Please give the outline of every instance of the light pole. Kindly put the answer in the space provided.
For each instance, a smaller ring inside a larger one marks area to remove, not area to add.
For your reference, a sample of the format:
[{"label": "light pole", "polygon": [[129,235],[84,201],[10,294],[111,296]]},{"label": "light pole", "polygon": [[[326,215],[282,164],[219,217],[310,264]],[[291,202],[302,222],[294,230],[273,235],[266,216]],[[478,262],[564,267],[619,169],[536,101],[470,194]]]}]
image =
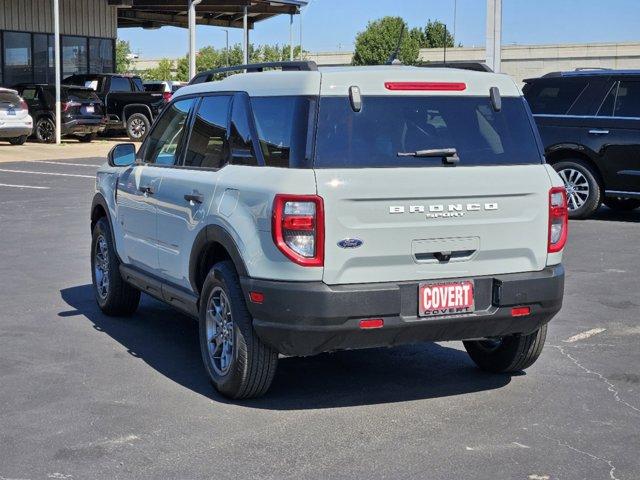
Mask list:
[{"label": "light pole", "polygon": [[501,70],[501,41],[502,19],[502,0],[487,0],[487,10],[486,15],[487,19],[486,30],[486,57],[487,65],[498,74]]},{"label": "light pole", "polygon": [[59,0],[53,0],[54,32],[54,52],[55,74],[55,128],[56,144],[61,145],[61,66],[60,43],[60,33]]},{"label": "light pole", "polygon": [[230,66],[229,51],[229,30],[227,29],[221,29],[225,32],[226,40],[226,66]]}]

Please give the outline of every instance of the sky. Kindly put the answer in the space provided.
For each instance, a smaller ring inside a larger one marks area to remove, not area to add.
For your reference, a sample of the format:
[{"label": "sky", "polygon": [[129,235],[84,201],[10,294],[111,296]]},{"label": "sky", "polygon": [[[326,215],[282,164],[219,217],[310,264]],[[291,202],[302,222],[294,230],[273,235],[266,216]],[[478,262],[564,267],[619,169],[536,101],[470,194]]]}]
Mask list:
[{"label": "sky", "polygon": [[[455,25],[456,42],[460,42],[465,46],[484,46],[486,0],[311,0],[300,17],[294,19],[295,42],[299,42],[299,27],[302,20],[303,48],[309,52],[353,50],[356,34],[364,30],[368,22],[387,15],[402,16],[411,27],[424,26],[429,19],[443,21],[452,32],[454,28],[454,5],[456,6]],[[640,0],[503,0],[503,45],[640,41]],[[130,42],[132,50],[143,58],[174,58],[185,55],[188,49],[187,29],[164,27],[158,30],[119,29],[118,37]],[[251,31],[251,42],[258,44],[284,44],[289,42],[289,16],[281,16],[257,23],[255,29]],[[225,32],[220,28],[200,25],[197,30],[197,48],[210,45],[220,48],[225,45]],[[230,44],[242,42],[241,29],[229,29]]]}]

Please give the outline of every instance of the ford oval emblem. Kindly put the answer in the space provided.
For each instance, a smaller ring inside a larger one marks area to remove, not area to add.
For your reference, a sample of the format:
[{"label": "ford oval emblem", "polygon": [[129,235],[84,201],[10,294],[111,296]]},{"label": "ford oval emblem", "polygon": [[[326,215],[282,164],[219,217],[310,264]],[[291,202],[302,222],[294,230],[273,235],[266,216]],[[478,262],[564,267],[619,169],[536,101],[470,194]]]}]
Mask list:
[{"label": "ford oval emblem", "polygon": [[357,248],[363,245],[364,242],[362,240],[355,238],[348,238],[340,241],[337,244],[340,248],[349,249]]}]

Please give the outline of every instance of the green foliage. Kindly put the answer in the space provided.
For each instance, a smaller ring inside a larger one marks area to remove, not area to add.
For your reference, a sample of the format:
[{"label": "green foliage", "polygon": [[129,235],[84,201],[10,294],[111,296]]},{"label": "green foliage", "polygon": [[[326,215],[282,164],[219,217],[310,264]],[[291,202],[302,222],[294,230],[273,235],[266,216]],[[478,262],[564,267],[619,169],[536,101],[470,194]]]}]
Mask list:
[{"label": "green foliage", "polygon": [[454,47],[454,38],[450,31],[446,30],[446,38],[445,35],[445,24],[437,20],[433,21],[429,20],[423,32],[423,42],[420,43],[421,48],[443,48],[446,42],[447,49],[448,48]]},{"label": "green foliage", "polygon": [[403,25],[405,30],[399,50],[398,59],[403,63],[409,65],[416,63],[419,55],[420,39],[418,32],[408,30],[406,23],[402,18],[388,16],[369,23],[365,31],[357,34],[353,61],[353,65],[376,65],[385,64],[392,53],[396,50]]},{"label": "green foliage", "polygon": [[157,67],[143,72],[142,77],[146,80],[163,80],[168,81],[173,80],[174,74],[173,72],[175,65],[174,61],[166,58],[164,58],[159,62]]},{"label": "green foliage", "polygon": [[131,50],[129,42],[122,40],[117,40],[116,45],[116,73],[126,73],[130,71],[132,65],[132,61],[129,57]]}]

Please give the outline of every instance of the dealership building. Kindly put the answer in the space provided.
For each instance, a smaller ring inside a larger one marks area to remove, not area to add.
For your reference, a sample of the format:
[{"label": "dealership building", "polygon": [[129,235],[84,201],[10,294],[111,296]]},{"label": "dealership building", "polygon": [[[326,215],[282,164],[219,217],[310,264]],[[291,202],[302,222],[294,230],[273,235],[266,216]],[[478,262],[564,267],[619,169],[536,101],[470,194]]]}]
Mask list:
[{"label": "dealership building", "polygon": [[[113,72],[115,68],[115,44],[118,28],[137,27],[152,29],[167,26],[188,27],[189,0],[59,0],[61,56],[61,72],[63,78],[72,74]],[[9,86],[25,82],[51,83],[55,82],[54,29],[54,0],[0,0],[0,85]],[[261,0],[201,0],[196,7],[196,24],[228,27],[245,28],[248,40],[248,32],[256,22],[281,14],[297,14],[306,1],[288,0],[271,1]]]}]

